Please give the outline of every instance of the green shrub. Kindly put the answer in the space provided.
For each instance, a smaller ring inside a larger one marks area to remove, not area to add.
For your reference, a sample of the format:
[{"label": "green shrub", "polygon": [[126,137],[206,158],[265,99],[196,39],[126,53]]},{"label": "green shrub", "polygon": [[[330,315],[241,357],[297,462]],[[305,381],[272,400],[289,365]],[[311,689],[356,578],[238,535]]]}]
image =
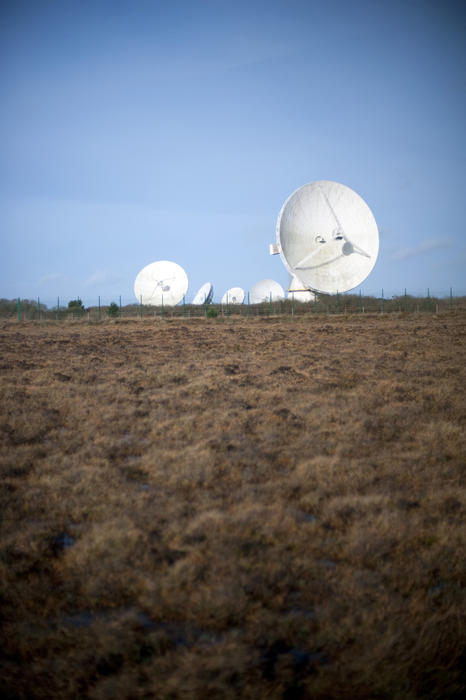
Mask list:
[{"label": "green shrub", "polygon": [[216,318],[218,314],[217,309],[214,307],[209,307],[206,312],[206,317],[209,318]]},{"label": "green shrub", "polygon": [[107,315],[112,318],[116,318],[119,314],[119,307],[115,302],[111,302],[109,306],[107,311]]}]

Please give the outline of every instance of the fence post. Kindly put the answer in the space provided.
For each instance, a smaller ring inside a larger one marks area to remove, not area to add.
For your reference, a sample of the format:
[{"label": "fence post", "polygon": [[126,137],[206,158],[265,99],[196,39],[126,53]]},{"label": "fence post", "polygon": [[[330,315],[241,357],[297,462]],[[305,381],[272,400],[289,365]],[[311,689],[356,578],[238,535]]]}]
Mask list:
[{"label": "fence post", "polygon": [[142,321],[142,293],[140,296],[140,318]]},{"label": "fence post", "polygon": [[294,291],[292,291],[292,316],[294,316]]},{"label": "fence post", "polygon": [[248,290],[248,307],[247,314],[249,318],[250,315],[250,293]]},{"label": "fence post", "polygon": [[20,321],[21,321],[21,302],[19,297],[18,296],[17,303],[17,320]]},{"label": "fence post", "polygon": [[229,296],[227,292],[226,305],[226,316],[229,317]]},{"label": "fence post", "polygon": [[186,313],[185,298],[185,294],[183,297],[183,316],[186,317]]},{"label": "fence post", "polygon": [[452,287],[450,287],[450,311],[452,311],[453,307],[453,302],[452,291]]},{"label": "fence post", "polygon": [[38,296],[38,308],[39,322],[41,319],[41,315],[40,304],[40,300]]},{"label": "fence post", "polygon": [[407,299],[407,291],[405,287],[404,297],[405,295],[405,312],[409,311],[408,310]]},{"label": "fence post", "polygon": [[101,320],[101,299],[99,294],[98,299],[98,319]]},{"label": "fence post", "polygon": [[57,305],[56,320],[59,320],[60,302],[59,297],[58,295],[57,300]]},{"label": "fence post", "polygon": [[270,303],[269,311],[269,315],[272,315],[273,311],[272,306],[272,294],[270,291],[269,295]]},{"label": "fence post", "polygon": [[381,307],[381,312],[384,313],[384,291],[382,287]]},{"label": "fence post", "polygon": [[339,293],[337,290],[337,313],[340,313],[340,304]]},{"label": "fence post", "polygon": [[161,310],[161,314],[163,320],[164,317],[164,308],[163,295],[163,291],[162,293],[162,297]]}]

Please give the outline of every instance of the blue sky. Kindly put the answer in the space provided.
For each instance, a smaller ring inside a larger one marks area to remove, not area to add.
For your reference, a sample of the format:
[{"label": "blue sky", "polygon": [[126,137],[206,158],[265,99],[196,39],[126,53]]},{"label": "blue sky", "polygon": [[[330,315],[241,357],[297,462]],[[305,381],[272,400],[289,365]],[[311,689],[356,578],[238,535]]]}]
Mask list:
[{"label": "blue sky", "polygon": [[423,1],[335,0],[240,1],[76,0],[3,0],[1,4],[0,164],[0,228],[1,234],[0,297],[40,298],[44,303],[81,297],[86,304],[96,303],[97,296],[132,303],[134,276],[149,262],[165,259],[182,264],[189,277],[188,301],[205,281],[213,282],[216,301],[232,285],[249,289],[258,279],[273,278],[285,286],[288,276],[279,256],[269,257],[268,244],[275,241],[276,218],[285,199],[301,184],[322,179],[339,181],[357,191],[370,206],[380,229],[380,249],[377,264],[361,287],[364,293],[384,294],[421,293],[466,293],[465,195],[466,5],[462,0]]}]

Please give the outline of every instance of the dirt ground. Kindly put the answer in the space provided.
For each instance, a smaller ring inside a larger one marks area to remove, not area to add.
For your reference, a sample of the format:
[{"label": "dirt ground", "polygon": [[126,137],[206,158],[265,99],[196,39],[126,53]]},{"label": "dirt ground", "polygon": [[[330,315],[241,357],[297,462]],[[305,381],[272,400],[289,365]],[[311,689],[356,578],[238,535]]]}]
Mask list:
[{"label": "dirt ground", "polygon": [[458,698],[465,692],[465,575],[464,560],[466,424],[465,373],[466,312],[432,314],[316,315],[299,318],[162,319],[103,322],[0,323],[1,410],[0,427],[0,690],[6,699],[187,699]]}]

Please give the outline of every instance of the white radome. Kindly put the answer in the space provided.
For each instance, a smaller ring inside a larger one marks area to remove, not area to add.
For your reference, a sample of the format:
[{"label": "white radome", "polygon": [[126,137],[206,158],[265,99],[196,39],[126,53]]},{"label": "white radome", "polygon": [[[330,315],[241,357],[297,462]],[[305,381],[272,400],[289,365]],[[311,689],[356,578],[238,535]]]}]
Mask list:
[{"label": "white radome", "polygon": [[194,297],[192,301],[192,305],[197,305],[210,304],[212,300],[213,294],[213,286],[209,281],[203,285],[201,287]]},{"label": "white radome", "polygon": [[233,287],[226,291],[221,300],[222,305],[231,304],[242,304],[244,301],[245,293],[243,289],[239,287]]},{"label": "white radome", "polygon": [[265,302],[270,300],[275,301],[283,300],[285,297],[284,291],[281,285],[276,281],[269,279],[264,279],[254,284],[250,292],[250,303],[255,304]]},{"label": "white radome", "polygon": [[188,287],[188,278],[183,268],[176,263],[169,261],[159,261],[148,264],[138,274],[134,283],[134,292],[138,302],[147,305],[161,306],[162,304],[168,306],[174,306],[180,302],[186,294]]},{"label": "white radome", "polygon": [[284,204],[278,216],[276,235],[277,244],[271,247],[278,251],[289,273],[298,278],[305,288],[323,293],[345,292],[361,284],[374,267],[378,255],[379,243],[378,229],[374,216],[365,201],[355,192],[348,187],[339,183],[323,180],[304,185],[291,194]]}]

